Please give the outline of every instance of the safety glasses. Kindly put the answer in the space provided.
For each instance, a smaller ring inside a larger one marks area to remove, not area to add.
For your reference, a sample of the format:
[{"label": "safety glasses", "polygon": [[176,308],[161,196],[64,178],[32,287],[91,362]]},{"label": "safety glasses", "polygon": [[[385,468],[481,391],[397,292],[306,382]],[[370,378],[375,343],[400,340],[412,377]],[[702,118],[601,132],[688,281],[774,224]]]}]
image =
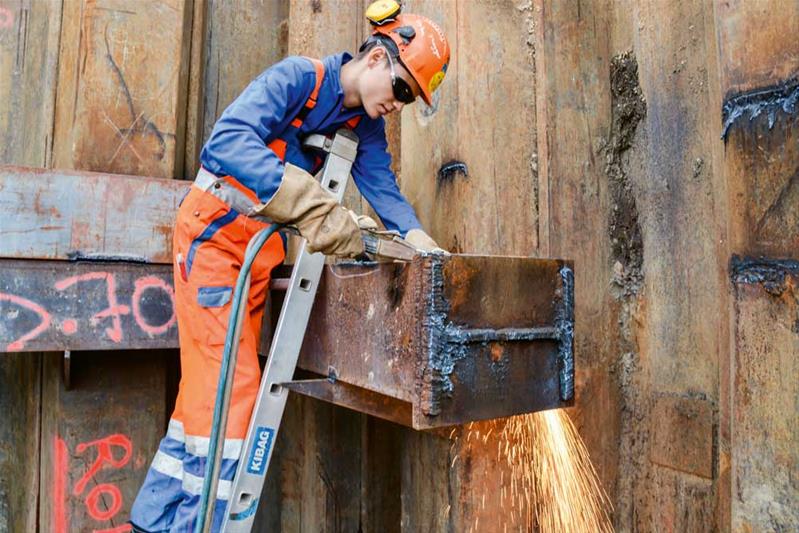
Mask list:
[{"label": "safety glasses", "polygon": [[391,55],[386,49],[386,54],[389,60],[393,94],[396,100],[406,104],[410,104],[414,102],[416,98],[409,84],[402,78],[396,75]]}]

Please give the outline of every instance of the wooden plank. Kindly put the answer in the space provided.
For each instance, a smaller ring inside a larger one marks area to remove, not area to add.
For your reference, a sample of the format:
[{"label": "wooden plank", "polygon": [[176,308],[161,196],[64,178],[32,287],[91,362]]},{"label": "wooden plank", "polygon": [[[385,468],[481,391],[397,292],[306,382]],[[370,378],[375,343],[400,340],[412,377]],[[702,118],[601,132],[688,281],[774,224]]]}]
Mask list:
[{"label": "wooden plank", "polygon": [[[192,54],[192,77],[188,129],[185,177],[192,180],[199,166],[199,155],[203,144],[207,140],[216,121],[223,111],[241,92],[245,87],[265,69],[286,56],[288,32],[288,0],[247,0],[242,2],[196,2],[195,7],[195,17],[204,16],[205,20],[194,32]],[[207,6],[207,12],[197,13],[199,6]]]},{"label": "wooden plank", "polygon": [[[453,53],[445,81],[434,95],[433,107],[428,107],[420,102],[403,110],[402,139],[404,181],[402,190],[417,209],[422,223],[444,247],[457,252],[526,255],[534,253],[538,246],[536,146],[535,71],[531,33],[534,15],[531,7],[518,11],[510,7],[500,8],[494,2],[407,2],[406,11],[423,14],[441,23]],[[442,166],[452,162],[464,162],[468,171],[442,171]],[[529,124],[522,135],[518,133],[521,124]]]},{"label": "wooden plank", "polygon": [[[778,257],[794,256],[799,246],[799,152],[799,112],[780,104],[799,90],[792,83],[799,75],[799,45],[794,37],[799,31],[799,7],[796,3],[773,0],[751,2],[735,1],[713,4],[717,58],[719,73],[715,99],[719,115],[712,126],[714,133],[726,136],[717,166],[726,191],[729,253]],[[719,529],[734,530],[747,520],[741,509],[752,510],[755,523],[763,516],[751,508],[752,500],[741,503],[736,478],[741,474],[732,464],[744,465],[749,457],[736,457],[735,442],[757,442],[763,427],[768,427],[768,417],[760,428],[755,422],[740,427],[736,414],[747,406],[735,404],[742,399],[737,377],[736,347],[732,346],[720,359],[719,370],[720,389],[719,424]],[[752,376],[767,371],[770,361],[753,360]],[[730,302],[728,312],[734,325],[735,306]],[[757,323],[771,329],[771,324]],[[780,349],[774,338],[774,349]],[[738,434],[748,430],[750,434]]]},{"label": "wooden plank", "polygon": [[53,261],[0,260],[0,314],[6,318],[0,326],[0,351],[10,352],[46,350],[50,351],[115,349],[172,348],[178,345],[177,329],[174,308],[174,291],[171,266],[113,263],[69,263]]},{"label": "wooden plank", "polygon": [[37,513],[39,473],[39,453],[41,394],[41,354],[0,354],[0,409],[4,414],[0,421],[0,531],[36,531]]},{"label": "wooden plank", "polygon": [[111,360],[102,352],[72,354],[70,374],[71,388],[67,390],[62,379],[62,354],[50,354],[45,358],[42,412],[42,454],[40,527],[42,531],[86,531],[99,530],[130,531],[126,524],[130,508],[165,428],[166,423],[163,401],[167,360],[162,353],[154,352],[123,355],[120,359]]},{"label": "wooden plank", "polygon": [[733,0],[720,3],[714,3],[721,83],[725,96],[773,85],[779,82],[796,76],[799,71],[798,43],[791,37],[799,33],[799,6],[794,2],[784,2],[780,0],[760,0],[753,2],[742,0]]},{"label": "wooden plank", "polygon": [[0,163],[48,166],[52,142],[53,114],[55,97],[59,34],[61,26],[61,2],[29,0],[5,0],[0,3],[0,130],[2,134],[0,145]]},{"label": "wooden plank", "polygon": [[4,243],[0,256],[10,258],[62,259],[88,258],[127,259],[157,263],[171,264],[172,233],[178,204],[189,187],[188,183],[162,179],[64,170],[53,171],[24,167],[0,167],[0,210],[11,215],[0,220],[0,237]]},{"label": "wooden plank", "polygon": [[190,41],[189,70],[187,81],[185,140],[183,174],[182,179],[193,180],[199,167],[199,156],[204,140],[203,133],[204,83],[206,70],[205,64],[209,56],[209,52],[206,40],[207,33],[209,1],[193,1],[193,9]]},{"label": "wooden plank", "polygon": [[[182,0],[145,0],[133,3],[121,0],[78,0],[64,4],[59,61],[59,80],[54,131],[53,163],[58,167],[114,173],[165,177],[182,176],[190,35],[193,2]],[[167,407],[166,389],[174,351],[155,351],[113,361],[102,350],[77,359],[71,370],[73,389],[64,391],[57,365],[61,356],[54,356],[44,372],[42,402],[48,408],[43,417],[42,493],[50,504],[40,507],[40,528],[48,530],[87,530],[114,527],[123,532],[134,498],[166,425]],[[160,236],[143,233],[143,239],[152,239],[163,254],[159,261],[171,263],[168,245],[171,234],[174,207]],[[144,210],[137,214],[118,208],[134,199],[109,197],[111,206],[125,213],[125,221],[160,217]],[[122,219],[108,216],[108,226],[119,227]],[[98,453],[109,445],[107,464]],[[115,242],[113,253],[119,253],[119,241]],[[102,207],[92,213],[104,213]]]},{"label": "wooden plank", "polygon": [[54,165],[58,167],[174,178],[182,174],[189,49],[191,30],[192,3],[184,0],[143,0],[133,3],[122,0],[80,0],[64,4],[55,128]]},{"label": "wooden plank", "polygon": [[[632,407],[633,417],[651,419],[647,436],[639,423],[630,429],[641,434],[631,444],[630,454],[639,456],[638,447],[647,441],[649,461],[633,462],[631,484],[640,495],[631,527],[646,530],[666,524],[678,531],[717,529],[717,485],[712,475],[717,459],[711,444],[717,430],[716,413],[720,354],[726,353],[727,301],[725,195],[716,193],[726,186],[714,163],[722,145],[710,125],[716,121],[717,109],[710,87],[716,80],[708,66],[715,62],[712,18],[704,1],[686,0],[665,5],[657,1],[638,3],[635,10],[637,75],[645,109],[635,132],[624,128],[625,106],[635,99],[629,92],[629,70],[611,71],[611,87],[614,97],[614,126],[610,152],[619,154],[618,172],[610,172],[612,198],[618,196],[613,185],[619,176],[632,192],[640,234],[642,287],[637,299],[642,308],[636,340],[640,371],[647,376],[635,393],[646,399]],[[694,458],[681,453],[679,449],[692,449]],[[621,203],[612,206],[626,209],[630,206]]]},{"label": "wooden plank", "polygon": [[735,292],[735,343],[732,364],[732,381],[731,482],[733,486],[731,528],[732,532],[765,531],[790,531],[799,529],[799,515],[796,504],[799,494],[794,474],[799,468],[799,427],[796,408],[799,397],[799,319],[799,260],[750,260],[734,258],[731,267]]},{"label": "wooden plank", "polygon": [[[612,113],[610,74],[613,11],[596,2],[534,1],[534,11],[540,15],[536,24],[537,112],[537,135],[539,150],[539,176],[548,204],[541,211],[549,214],[540,224],[548,226],[541,233],[549,236],[547,255],[573,259],[580,269],[575,276],[575,361],[576,375],[575,408],[570,414],[579,430],[606,491],[613,496],[614,513],[617,524],[629,524],[634,509],[631,476],[635,468],[630,464],[620,464],[620,459],[636,437],[636,419],[623,416],[623,403],[634,400],[639,374],[633,340],[635,306],[621,302],[609,291],[609,282],[613,279],[611,241],[608,231],[611,197],[605,170],[604,138],[611,129]],[[618,9],[633,10],[629,3]]]},{"label": "wooden plank", "polygon": [[726,134],[725,169],[728,176],[728,195],[731,213],[730,226],[731,248],[738,254],[781,256],[797,249],[799,245],[799,168],[799,107],[788,104],[799,96],[799,41],[788,36],[799,34],[799,7],[795,3],[772,0],[752,3],[737,1],[716,5],[716,19],[722,93],[724,97],[721,134]]}]

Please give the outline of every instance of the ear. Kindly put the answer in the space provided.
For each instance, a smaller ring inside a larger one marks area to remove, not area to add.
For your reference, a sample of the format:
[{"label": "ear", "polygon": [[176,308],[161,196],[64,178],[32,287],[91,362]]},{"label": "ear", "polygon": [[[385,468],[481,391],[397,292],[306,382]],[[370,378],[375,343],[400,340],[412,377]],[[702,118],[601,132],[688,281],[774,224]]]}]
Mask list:
[{"label": "ear", "polygon": [[370,50],[366,57],[367,61],[367,67],[372,68],[378,66],[385,61],[385,51],[383,47],[379,46],[376,46]]}]

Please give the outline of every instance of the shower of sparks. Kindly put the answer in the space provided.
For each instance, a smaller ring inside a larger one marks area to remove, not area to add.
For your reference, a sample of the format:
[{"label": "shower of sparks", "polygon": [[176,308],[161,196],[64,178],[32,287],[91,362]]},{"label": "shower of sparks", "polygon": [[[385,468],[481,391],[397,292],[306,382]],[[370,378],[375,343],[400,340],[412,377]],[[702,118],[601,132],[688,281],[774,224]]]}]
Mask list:
[{"label": "shower of sparks", "polygon": [[[543,533],[578,532],[607,533],[613,531],[608,512],[611,507],[608,497],[602,488],[585,446],[571,420],[562,409],[513,417],[508,419],[468,425],[462,434],[451,433],[452,452],[460,441],[461,451],[467,453],[471,447],[484,447],[490,442],[497,447],[496,461],[500,469],[500,487],[482,485],[483,493],[478,507],[485,510],[487,497],[498,501],[500,509],[497,515],[498,531],[523,531],[536,530]],[[471,527],[477,532],[480,518],[479,513]],[[455,467],[459,454],[455,454],[450,467]]]}]

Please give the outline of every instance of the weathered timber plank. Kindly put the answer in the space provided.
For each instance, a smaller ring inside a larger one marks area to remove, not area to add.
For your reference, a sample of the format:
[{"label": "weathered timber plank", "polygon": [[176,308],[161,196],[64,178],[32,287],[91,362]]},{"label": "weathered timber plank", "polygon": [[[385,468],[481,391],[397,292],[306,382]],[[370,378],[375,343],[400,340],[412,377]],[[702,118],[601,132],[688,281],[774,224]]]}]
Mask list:
[{"label": "weathered timber plank", "polygon": [[799,43],[793,36],[799,34],[799,7],[796,3],[774,0],[758,2],[736,1],[716,4],[716,23],[721,75],[722,122],[717,133],[726,137],[725,164],[729,187],[731,248],[735,253],[753,255],[761,254],[775,256],[790,254],[799,247],[799,110],[796,104],[799,93]]},{"label": "weathered timber plank", "polygon": [[118,359],[109,359],[104,352],[72,354],[70,372],[71,389],[66,390],[62,376],[62,354],[48,354],[45,360],[43,378],[41,491],[40,530],[57,532],[102,530],[129,531],[125,526],[132,503],[165,428],[164,395],[167,358],[161,353],[120,353]]},{"label": "weathered timber plank", "polygon": [[35,531],[37,522],[36,510],[39,490],[39,448],[41,385],[41,354],[0,354],[0,411],[3,415],[0,419],[0,531]]},{"label": "weathered timber plank", "polygon": [[[645,530],[667,525],[677,531],[716,529],[717,486],[713,474],[717,457],[712,445],[717,426],[719,356],[728,349],[727,327],[726,210],[725,184],[715,165],[723,145],[711,127],[718,115],[711,87],[716,81],[711,65],[716,61],[712,17],[705,1],[687,0],[666,4],[655,0],[638,3],[632,21],[637,30],[633,57],[615,55],[611,70],[613,128],[608,151],[613,165],[607,168],[613,211],[619,209],[621,216],[611,216],[611,224],[623,225],[626,218],[638,227],[610,233],[629,247],[629,255],[614,245],[614,260],[623,265],[622,289],[634,291],[639,305],[635,343],[642,378],[630,405],[629,452],[630,499],[635,508],[631,528]],[[639,111],[629,113],[630,106],[640,104]],[[630,61],[637,61],[637,74],[630,67]],[[649,428],[635,420],[650,420]],[[634,85],[640,84],[640,100]],[[693,456],[680,452],[691,449]]]},{"label": "weathered timber plank", "polygon": [[731,463],[732,505],[731,532],[764,531],[789,531],[799,529],[799,488],[795,475],[799,468],[799,422],[796,407],[799,403],[799,303],[799,260],[750,260],[734,257],[730,266],[734,288],[735,305],[734,350],[732,362]]},{"label": "weathered timber plank", "polygon": [[175,348],[178,342],[174,306],[174,292],[171,266],[164,265],[82,262],[0,260],[0,315],[5,318],[0,324],[0,351],[75,350],[90,350],[130,348]]},{"label": "weathered timber plank", "polygon": [[[195,27],[192,46],[192,71],[190,83],[190,105],[188,115],[185,174],[186,178],[193,179],[199,165],[199,155],[203,144],[208,139],[215,122],[224,110],[247,85],[265,69],[286,56],[288,32],[288,0],[247,0],[242,2],[196,2],[195,7]],[[200,5],[208,7],[198,14]],[[197,19],[199,15],[205,18],[201,24]]]},{"label": "weathered timber plank", "polygon": [[0,3],[0,133],[0,163],[48,166],[51,157],[53,116],[55,100],[59,32],[61,27],[62,2],[31,0],[5,0]]},{"label": "weathered timber plank", "polygon": [[401,486],[402,468],[401,460],[403,441],[403,435],[411,430],[392,423],[372,417],[363,417],[361,448],[362,471],[361,494],[361,524],[363,533],[397,533],[401,531],[402,491],[397,489]]},{"label": "weathered timber plank", "polygon": [[192,2],[181,0],[142,0],[135,2],[120,0],[80,0],[64,3],[55,127],[54,166],[161,177],[174,177],[182,174],[189,50],[191,31]]},{"label": "weathered timber plank", "polygon": [[[58,46],[61,23],[61,2],[29,0],[0,1],[0,133],[0,164],[13,164],[48,166],[51,157],[53,114],[55,100]],[[12,355],[0,353],[0,409],[4,414],[0,418],[0,531],[35,531],[37,526],[40,415],[41,389],[41,353]],[[9,218],[8,211],[2,210],[5,219]]]},{"label": "weathered timber plank", "polygon": [[799,34],[799,6],[794,2],[785,2],[781,0],[760,0],[753,2],[742,0],[733,0],[713,3],[719,58],[720,72],[725,95],[745,92],[771,85],[796,76],[799,72],[799,56],[796,51],[799,45],[793,37]]},{"label": "weathered timber plank", "polygon": [[66,170],[47,170],[23,167],[2,166],[0,170],[0,211],[9,214],[0,220],[0,258],[71,259],[85,257],[115,258],[170,264],[172,234],[178,203],[188,190],[189,184],[172,180]]},{"label": "weathered timber plank", "polygon": [[[718,115],[711,127],[715,135],[724,136],[723,154],[719,159],[719,176],[725,184],[727,203],[728,246],[731,253],[754,256],[761,255],[776,257],[795,256],[799,241],[799,111],[785,102],[799,95],[799,45],[795,37],[799,31],[799,7],[796,3],[767,0],[752,2],[737,1],[713,3],[719,74],[716,102]],[[759,427],[754,423],[739,426],[736,419],[738,410],[747,406],[735,404],[741,401],[737,379],[736,347],[732,346],[720,356],[719,457],[719,529],[736,530],[746,520],[741,511],[753,502],[741,504],[735,478],[742,473],[731,466],[735,463],[744,464],[750,458],[734,456],[742,450],[735,442],[757,440],[768,419]],[[754,375],[765,371],[769,361],[752,360]],[[783,341],[773,349],[786,349]],[[752,517],[756,525],[762,515]],[[742,431],[750,431],[749,435],[738,435]]]},{"label": "weathered timber plank", "polygon": [[[610,195],[603,152],[604,136],[611,129],[610,42],[613,35],[612,12],[597,2],[563,2],[536,0],[533,7],[540,16],[536,30],[540,44],[536,50],[537,80],[537,138],[540,149],[539,174],[548,202],[548,218],[540,220],[549,227],[541,232],[549,236],[548,256],[570,257],[580,269],[575,274],[575,345],[576,383],[574,419],[605,489],[611,494],[619,524],[629,524],[632,507],[628,475],[623,481],[623,492],[618,492],[620,461],[631,441],[623,438],[622,423],[627,431],[636,427],[633,418],[623,419],[623,398],[620,384],[626,379],[634,386],[638,373],[635,365],[637,348],[632,344],[634,306],[623,314],[622,305],[609,291],[609,282],[613,278],[611,240],[608,234]],[[626,329],[620,332],[619,323]]]},{"label": "weathered timber plank", "polygon": [[[422,223],[444,247],[457,252],[526,255],[534,253],[538,246],[535,85],[532,33],[534,15],[532,5],[525,8],[498,7],[494,2],[447,1],[433,2],[407,2],[406,11],[425,14],[441,24],[453,52],[445,81],[435,94],[432,108],[420,102],[403,110],[402,138],[404,179],[403,191],[416,207]],[[466,167],[445,166],[454,162],[464,163]]]}]

